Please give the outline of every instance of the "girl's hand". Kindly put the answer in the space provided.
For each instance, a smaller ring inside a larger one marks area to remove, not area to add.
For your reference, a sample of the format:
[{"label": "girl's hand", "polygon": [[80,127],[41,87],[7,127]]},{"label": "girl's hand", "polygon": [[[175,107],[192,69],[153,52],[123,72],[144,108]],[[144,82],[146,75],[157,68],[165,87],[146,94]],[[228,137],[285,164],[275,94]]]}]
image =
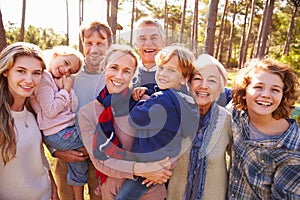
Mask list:
[{"label": "girl's hand", "polygon": [[72,77],[67,76],[63,76],[62,78],[63,88],[69,92],[67,93],[70,93],[73,83],[72,79],[70,78]]}]

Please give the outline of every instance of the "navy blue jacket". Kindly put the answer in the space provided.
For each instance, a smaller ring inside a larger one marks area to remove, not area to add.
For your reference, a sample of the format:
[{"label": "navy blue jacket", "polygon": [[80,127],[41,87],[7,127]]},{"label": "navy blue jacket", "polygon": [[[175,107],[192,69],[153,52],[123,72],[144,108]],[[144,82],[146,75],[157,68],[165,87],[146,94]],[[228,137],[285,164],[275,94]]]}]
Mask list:
[{"label": "navy blue jacket", "polygon": [[156,161],[163,159],[167,156],[172,157],[176,156],[179,152],[181,148],[181,140],[186,137],[191,137],[192,139],[197,131],[199,119],[196,105],[192,97],[188,93],[185,88],[180,91],[169,89],[163,90],[153,93],[149,99],[140,101],[134,106],[130,113],[129,124],[137,130],[133,145],[133,151],[137,160],[141,162]]}]

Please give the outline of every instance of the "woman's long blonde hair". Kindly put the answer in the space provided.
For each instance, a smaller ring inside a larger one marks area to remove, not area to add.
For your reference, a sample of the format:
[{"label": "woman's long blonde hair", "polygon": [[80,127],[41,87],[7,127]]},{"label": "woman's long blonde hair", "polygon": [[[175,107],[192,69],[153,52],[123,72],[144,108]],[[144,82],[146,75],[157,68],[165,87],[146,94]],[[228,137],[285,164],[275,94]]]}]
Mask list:
[{"label": "woman's long blonde hair", "polygon": [[23,56],[28,56],[33,57],[40,61],[43,69],[44,70],[46,66],[43,57],[42,50],[37,46],[33,44],[22,42],[17,42],[6,47],[0,54],[0,94],[1,92],[0,99],[0,149],[1,155],[4,165],[8,163],[15,156],[16,152],[16,135],[14,129],[14,121],[10,109],[11,105],[14,103],[14,99],[8,88],[8,82],[7,77],[4,76],[3,73],[13,67],[14,64],[17,58]]}]

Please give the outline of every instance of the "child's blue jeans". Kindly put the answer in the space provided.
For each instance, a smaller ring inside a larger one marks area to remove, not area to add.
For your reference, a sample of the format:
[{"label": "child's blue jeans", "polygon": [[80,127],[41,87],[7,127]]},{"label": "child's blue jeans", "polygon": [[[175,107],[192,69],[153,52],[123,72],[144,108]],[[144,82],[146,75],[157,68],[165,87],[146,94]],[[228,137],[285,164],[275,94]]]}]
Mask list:
[{"label": "child's blue jeans", "polygon": [[[44,143],[49,146],[55,149],[63,151],[64,150],[75,150],[81,147],[83,147],[83,144],[79,134],[78,127],[74,126],[72,126],[64,129],[55,134],[43,137]],[[68,166],[67,183],[70,185],[77,186],[81,186],[87,183],[88,177],[88,165],[87,161],[81,161],[79,162],[68,162]]]},{"label": "child's blue jeans", "polygon": [[115,200],[139,200],[152,186],[147,187],[146,184],[144,186],[142,183],[144,179],[145,178],[139,177],[138,178],[134,180],[132,179],[126,179],[115,197]]}]

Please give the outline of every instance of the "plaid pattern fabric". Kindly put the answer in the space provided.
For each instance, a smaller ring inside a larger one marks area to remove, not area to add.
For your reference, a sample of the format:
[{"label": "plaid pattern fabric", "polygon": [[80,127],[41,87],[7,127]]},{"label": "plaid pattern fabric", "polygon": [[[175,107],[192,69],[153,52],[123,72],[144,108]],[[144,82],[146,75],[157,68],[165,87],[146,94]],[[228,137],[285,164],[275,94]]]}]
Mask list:
[{"label": "plaid pattern fabric", "polygon": [[237,111],[233,109],[232,114],[233,138],[232,155],[230,165],[230,175],[228,193],[228,199],[241,199],[254,200],[261,199],[265,200],[270,199],[300,199],[300,136],[299,129],[294,119],[287,119],[291,126],[283,133],[279,139],[271,139],[258,141],[250,140],[249,137],[249,118],[247,112],[241,111]]}]

